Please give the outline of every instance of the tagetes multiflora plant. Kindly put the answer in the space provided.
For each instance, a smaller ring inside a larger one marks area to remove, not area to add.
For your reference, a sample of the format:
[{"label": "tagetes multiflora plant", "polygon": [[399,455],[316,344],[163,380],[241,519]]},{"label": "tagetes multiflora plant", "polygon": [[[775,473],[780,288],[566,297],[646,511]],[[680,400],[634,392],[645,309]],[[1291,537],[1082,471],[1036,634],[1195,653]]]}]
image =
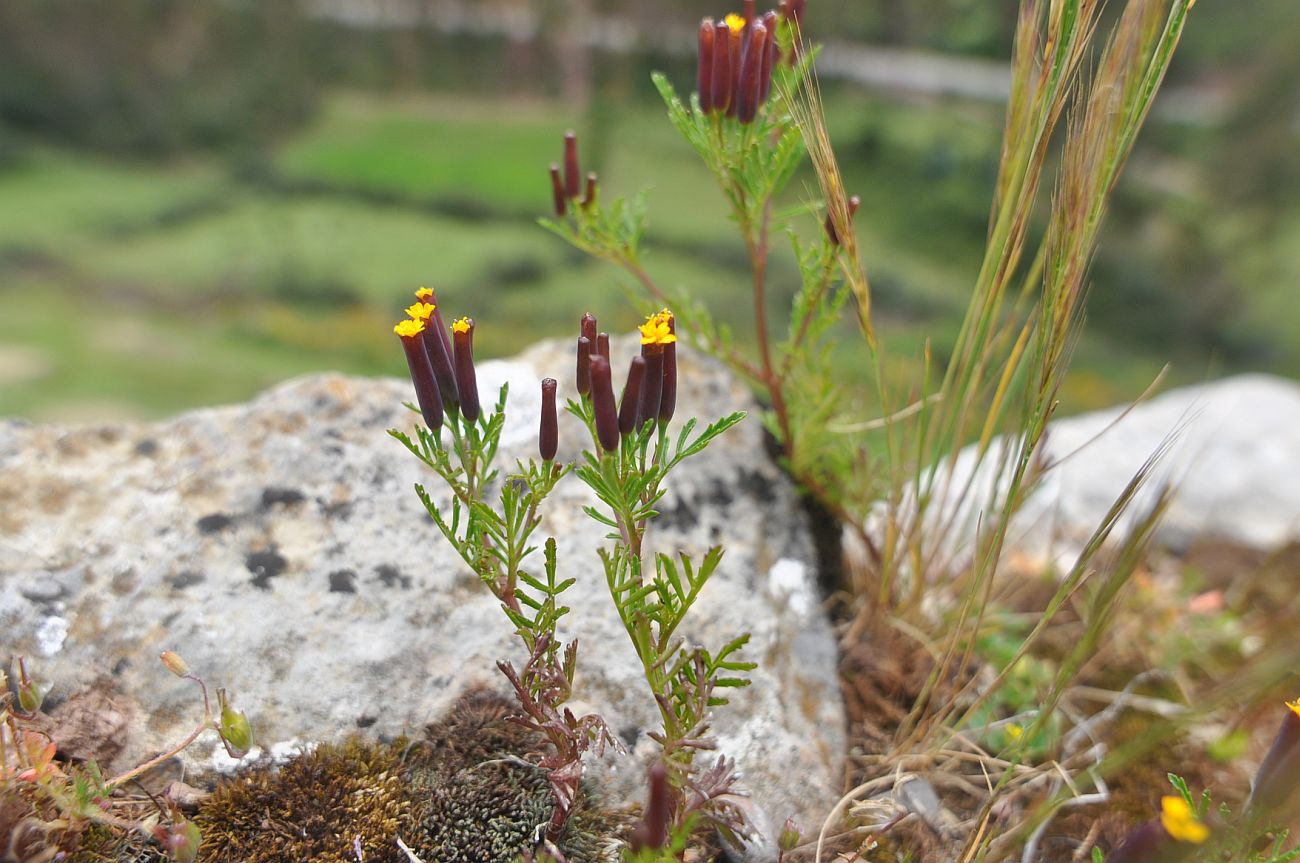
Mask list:
[{"label": "tagetes multiflora plant", "polygon": [[641,352],[630,358],[621,397],[616,399],[609,334],[598,332],[595,317],[585,314],[579,324],[572,395],[566,405],[589,437],[573,465],[558,461],[557,379],[541,381],[542,407],[538,427],[538,455],[502,476],[494,465],[509,395],[504,385],[492,410],[481,412],[472,349],[473,319],[458,317],[445,333],[439,323],[436,295],[425,287],[394,330],[403,346],[417,399],[408,406],[424,420],[412,436],[395,429],[389,432],[438,475],[452,493],[444,506],[419,483],[415,489],[436,527],[493,594],[523,643],[528,658],[521,669],[506,660],[497,664],[515,691],[519,709],[516,720],[546,736],[551,748],[537,760],[550,782],[555,807],[544,840],[562,848],[565,826],[580,793],[583,752],[620,747],[603,720],[595,713],[577,717],[566,707],[578,668],[578,644],[560,639],[557,626],[568,611],[561,598],[577,579],[560,577],[555,538],[544,538],[539,570],[535,535],[545,499],[570,472],[593,489],[602,506],[585,508],[587,515],[610,530],[609,545],[598,550],[609,594],[627,632],[663,723],[653,736],[663,747],[665,834],[681,838],[695,828],[718,827],[735,838],[748,827],[734,801],[734,767],[724,757],[701,769],[695,754],[714,747],[708,733],[709,710],[727,703],[718,691],[747,684],[752,664],[736,658],[749,636],[742,635],[715,650],[687,644],[677,629],[722,559],[721,547],[710,549],[698,563],[686,555],[649,554],[645,539],[670,472],[744,417],[736,412],[701,428],[691,417],[673,437],[669,431],[677,403],[676,319],[666,308],[649,316],[640,329]]}]

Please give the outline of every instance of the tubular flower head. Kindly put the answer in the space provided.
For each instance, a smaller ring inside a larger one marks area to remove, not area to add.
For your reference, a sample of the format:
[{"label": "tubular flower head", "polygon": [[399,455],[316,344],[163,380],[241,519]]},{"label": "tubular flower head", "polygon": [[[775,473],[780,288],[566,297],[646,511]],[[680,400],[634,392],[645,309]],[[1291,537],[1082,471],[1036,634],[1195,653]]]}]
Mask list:
[{"label": "tubular flower head", "polygon": [[664,848],[668,844],[669,832],[669,786],[666,767],[657,761],[648,768],[648,798],[641,823],[634,828],[630,842],[633,851]]},{"label": "tubular flower head", "polygon": [[541,382],[542,394],[542,403],[539,427],[539,452],[544,462],[554,461],[558,448],[558,424],[556,403],[557,381],[552,378],[546,378]]},{"label": "tubular flower head", "polygon": [[408,368],[416,393],[419,406],[427,427],[432,431],[439,430],[443,421],[443,409],[442,400],[426,346],[426,340],[421,336],[426,332],[425,321],[409,318],[395,325],[394,332],[400,337],[407,360]]},{"label": "tubular flower head", "polygon": [[712,18],[704,18],[700,25],[698,51],[697,87],[700,109],[705,115],[713,111],[713,69],[716,29]]},{"label": "tubular flower head", "polygon": [[1274,809],[1286,803],[1295,789],[1295,775],[1300,766],[1300,698],[1292,702],[1284,702],[1288,709],[1271,746],[1258,768],[1249,805],[1253,808]]},{"label": "tubular flower head", "polygon": [[564,135],[564,178],[566,194],[569,199],[573,199],[579,197],[582,180],[578,155],[576,133],[570,130]]},{"label": "tubular flower head", "polygon": [[552,188],[554,212],[557,218],[562,218],[566,215],[568,200],[558,164],[552,162],[549,167],[549,172]]},{"label": "tubular flower head", "polygon": [[658,419],[661,424],[665,425],[671,420],[675,410],[677,391],[677,366],[675,332],[675,322],[671,314],[664,310],[668,315],[669,329],[674,336],[674,340],[665,345],[663,351],[663,358],[662,391],[659,402]]},{"label": "tubular flower head", "polygon": [[[431,313],[422,317],[428,324],[423,334],[427,353],[439,388],[442,404],[445,411],[454,413],[459,407],[458,391],[451,362],[452,350],[446,327],[441,316],[434,291],[426,287],[421,287],[416,293],[422,304],[431,308]],[[411,312],[414,306],[405,310],[413,318],[419,317]],[[420,308],[421,313],[425,310]]]},{"label": "tubular flower head", "polygon": [[592,341],[584,336],[580,336],[577,341],[576,374],[576,388],[579,395],[584,397],[590,395],[591,389],[590,364],[593,346]]},{"label": "tubular flower head", "polygon": [[620,435],[629,435],[638,424],[637,422],[643,385],[647,370],[647,363],[644,357],[639,356],[633,358],[629,367],[628,376],[622,396],[618,417],[618,428]]},{"label": "tubular flower head", "polygon": [[480,408],[472,350],[474,323],[469,317],[463,317],[452,323],[454,350],[455,375],[461,404],[461,413],[470,424],[476,422],[480,414]]},{"label": "tubular flower head", "polygon": [[612,452],[617,448],[619,441],[619,427],[617,409],[615,403],[610,365],[607,357],[597,354],[591,358],[590,372],[592,387],[592,403],[598,442],[603,451]]},{"label": "tubular flower head", "polygon": [[1203,823],[1185,800],[1178,796],[1163,796],[1161,802],[1161,811],[1160,822],[1165,831],[1175,840],[1196,844],[1204,843],[1210,834],[1209,828]]},{"label": "tubular flower head", "polygon": [[608,361],[611,357],[610,348],[610,341],[609,334],[605,332],[598,333],[596,344],[596,353],[602,356]]},{"label": "tubular flower head", "polygon": [[596,317],[590,313],[584,313],[580,321],[580,336],[587,338],[594,345],[597,339],[598,331]]}]

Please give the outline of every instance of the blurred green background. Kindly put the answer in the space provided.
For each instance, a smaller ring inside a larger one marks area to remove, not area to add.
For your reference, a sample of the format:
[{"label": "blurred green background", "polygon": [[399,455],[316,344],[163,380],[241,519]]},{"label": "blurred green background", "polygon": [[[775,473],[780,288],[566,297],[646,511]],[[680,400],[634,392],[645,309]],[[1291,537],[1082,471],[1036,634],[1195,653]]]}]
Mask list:
[{"label": "blurred green background", "polygon": [[[421,283],[436,287],[448,313],[474,315],[482,352],[500,356],[545,336],[573,333],[580,312],[591,309],[611,328],[629,328],[637,319],[619,272],[580,257],[534,224],[550,205],[546,164],[559,158],[564,129],[578,130],[585,166],[599,170],[604,195],[649,193],[648,267],[665,286],[689,288],[744,333],[749,321],[745,256],[710,179],[667,123],[648,74],[661,68],[685,91],[693,84],[694,26],[702,15],[729,11],[692,2],[601,0],[6,0],[0,4],[0,413],[40,420],[152,417],[199,405],[241,400],[285,377],[313,370],[403,374],[391,323]],[[1300,363],[1300,23],[1293,0],[1201,0],[1165,92],[1123,182],[1096,261],[1086,334],[1066,397],[1072,409],[1133,398],[1168,360],[1176,383],[1253,368],[1293,375]],[[821,82],[848,189],[864,199],[856,222],[876,293],[879,328],[894,357],[911,357],[928,336],[940,357],[951,342],[979,263],[998,149],[1014,0],[811,0],[804,31],[829,45]],[[844,377],[861,376],[862,351],[847,325],[835,358]],[[773,310],[788,301],[795,271],[788,253],[774,263]],[[807,173],[789,196],[792,208],[812,197]]]}]

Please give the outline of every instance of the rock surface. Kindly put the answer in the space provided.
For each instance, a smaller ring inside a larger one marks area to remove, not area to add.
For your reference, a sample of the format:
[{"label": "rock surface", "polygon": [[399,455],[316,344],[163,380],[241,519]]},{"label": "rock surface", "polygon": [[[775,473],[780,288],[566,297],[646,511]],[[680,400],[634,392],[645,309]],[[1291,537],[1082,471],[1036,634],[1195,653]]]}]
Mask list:
[{"label": "rock surface", "polygon": [[[200,713],[195,687],[169,675],[156,659],[162,649],[174,650],[213,686],[227,686],[250,716],[262,747],[282,750],[296,740],[334,739],[361,728],[386,736],[422,726],[477,680],[506,691],[494,661],[522,661],[522,650],[496,603],[435,530],[411,488],[417,480],[446,502],[439,480],[384,432],[415,422],[400,402],[412,397],[408,382],[324,375],[289,381],[245,405],[199,410],[153,425],[34,426],[0,421],[0,623],[4,651],[25,654],[43,677],[54,682],[53,705],[94,683],[108,681],[133,721],[118,766],[140,759],[185,736]],[[710,544],[725,543],[729,552],[690,620],[688,636],[713,647],[746,629],[754,635],[746,655],[761,664],[752,684],[715,715],[722,750],[737,758],[761,825],[770,831],[791,814],[816,825],[836,800],[846,736],[832,633],[819,605],[810,535],[789,483],[764,454],[761,424],[752,416],[675,474],[651,545],[701,555]],[[632,750],[645,754],[656,713],[606,591],[595,549],[606,531],[579,511],[591,498],[577,478],[568,478],[550,501],[541,530],[558,538],[561,571],[577,577],[563,634],[580,638],[578,701],[603,714]],[[511,394],[499,465],[534,454],[540,377],[568,378],[570,351],[551,344],[536,347],[514,360],[481,364],[479,380],[485,403],[508,380]],[[746,392],[718,367],[684,352],[679,414],[708,420],[752,405]],[[591,775],[619,801],[642,798],[642,770],[625,757],[592,766]],[[225,758],[208,734],[185,755],[193,767],[209,767]],[[563,417],[560,459],[576,457],[579,430]]]},{"label": "rock surface", "polygon": [[[1158,531],[1158,541],[1178,552],[1197,538],[1215,538],[1270,553],[1300,538],[1300,383],[1275,376],[1248,374],[1166,392],[1130,409],[1126,405],[1053,421],[1043,448],[1048,463],[1059,462],[1045,475],[1017,517],[1009,541],[1017,550],[1066,560],[1082,546],[1143,463],[1168,441],[1169,447],[1129,515],[1140,512],[1163,482],[1173,482],[1176,493]],[[968,448],[959,455],[954,475],[969,477],[975,450]],[[973,506],[964,519],[963,541],[974,534]],[[989,471],[981,468],[975,486],[988,489]]]}]

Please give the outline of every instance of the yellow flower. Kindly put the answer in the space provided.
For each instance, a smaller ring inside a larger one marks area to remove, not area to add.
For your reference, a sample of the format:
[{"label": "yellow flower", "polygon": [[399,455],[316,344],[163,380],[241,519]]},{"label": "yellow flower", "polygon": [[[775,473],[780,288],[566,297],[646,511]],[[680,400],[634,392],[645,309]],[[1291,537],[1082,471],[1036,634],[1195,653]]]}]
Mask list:
[{"label": "yellow flower", "polygon": [[745,18],[736,13],[729,13],[724,20],[725,25],[733,32],[738,32],[744,28],[745,24]]},{"label": "yellow flower", "polygon": [[461,334],[469,332],[470,328],[470,322],[468,317],[463,317],[453,322],[452,329],[454,333]]},{"label": "yellow flower", "polygon": [[673,315],[666,308],[648,317],[646,323],[639,327],[641,334],[641,344],[646,345],[666,345],[678,341],[672,330]]},{"label": "yellow flower", "polygon": [[1024,730],[1020,725],[1013,723],[1006,725],[1005,730],[1008,737],[1013,740],[1018,740],[1024,735]]},{"label": "yellow flower", "polygon": [[432,304],[423,302],[419,302],[405,309],[405,312],[410,318],[427,321],[434,311],[436,307]]},{"label": "yellow flower", "polygon": [[422,287],[415,292],[415,296],[423,302],[429,300],[434,294],[433,290],[427,287]]},{"label": "yellow flower", "polygon": [[1209,828],[1201,821],[1182,797],[1176,796],[1163,796],[1161,803],[1161,825],[1170,836],[1176,840],[1198,844],[1205,842],[1210,833]]},{"label": "yellow flower", "polygon": [[1286,707],[1287,707],[1298,717],[1300,717],[1300,698],[1298,698],[1294,701],[1288,702],[1284,702]]},{"label": "yellow flower", "polygon": [[425,320],[411,319],[400,321],[394,328],[394,332],[401,337],[408,338],[416,336],[423,332],[425,328]]}]

